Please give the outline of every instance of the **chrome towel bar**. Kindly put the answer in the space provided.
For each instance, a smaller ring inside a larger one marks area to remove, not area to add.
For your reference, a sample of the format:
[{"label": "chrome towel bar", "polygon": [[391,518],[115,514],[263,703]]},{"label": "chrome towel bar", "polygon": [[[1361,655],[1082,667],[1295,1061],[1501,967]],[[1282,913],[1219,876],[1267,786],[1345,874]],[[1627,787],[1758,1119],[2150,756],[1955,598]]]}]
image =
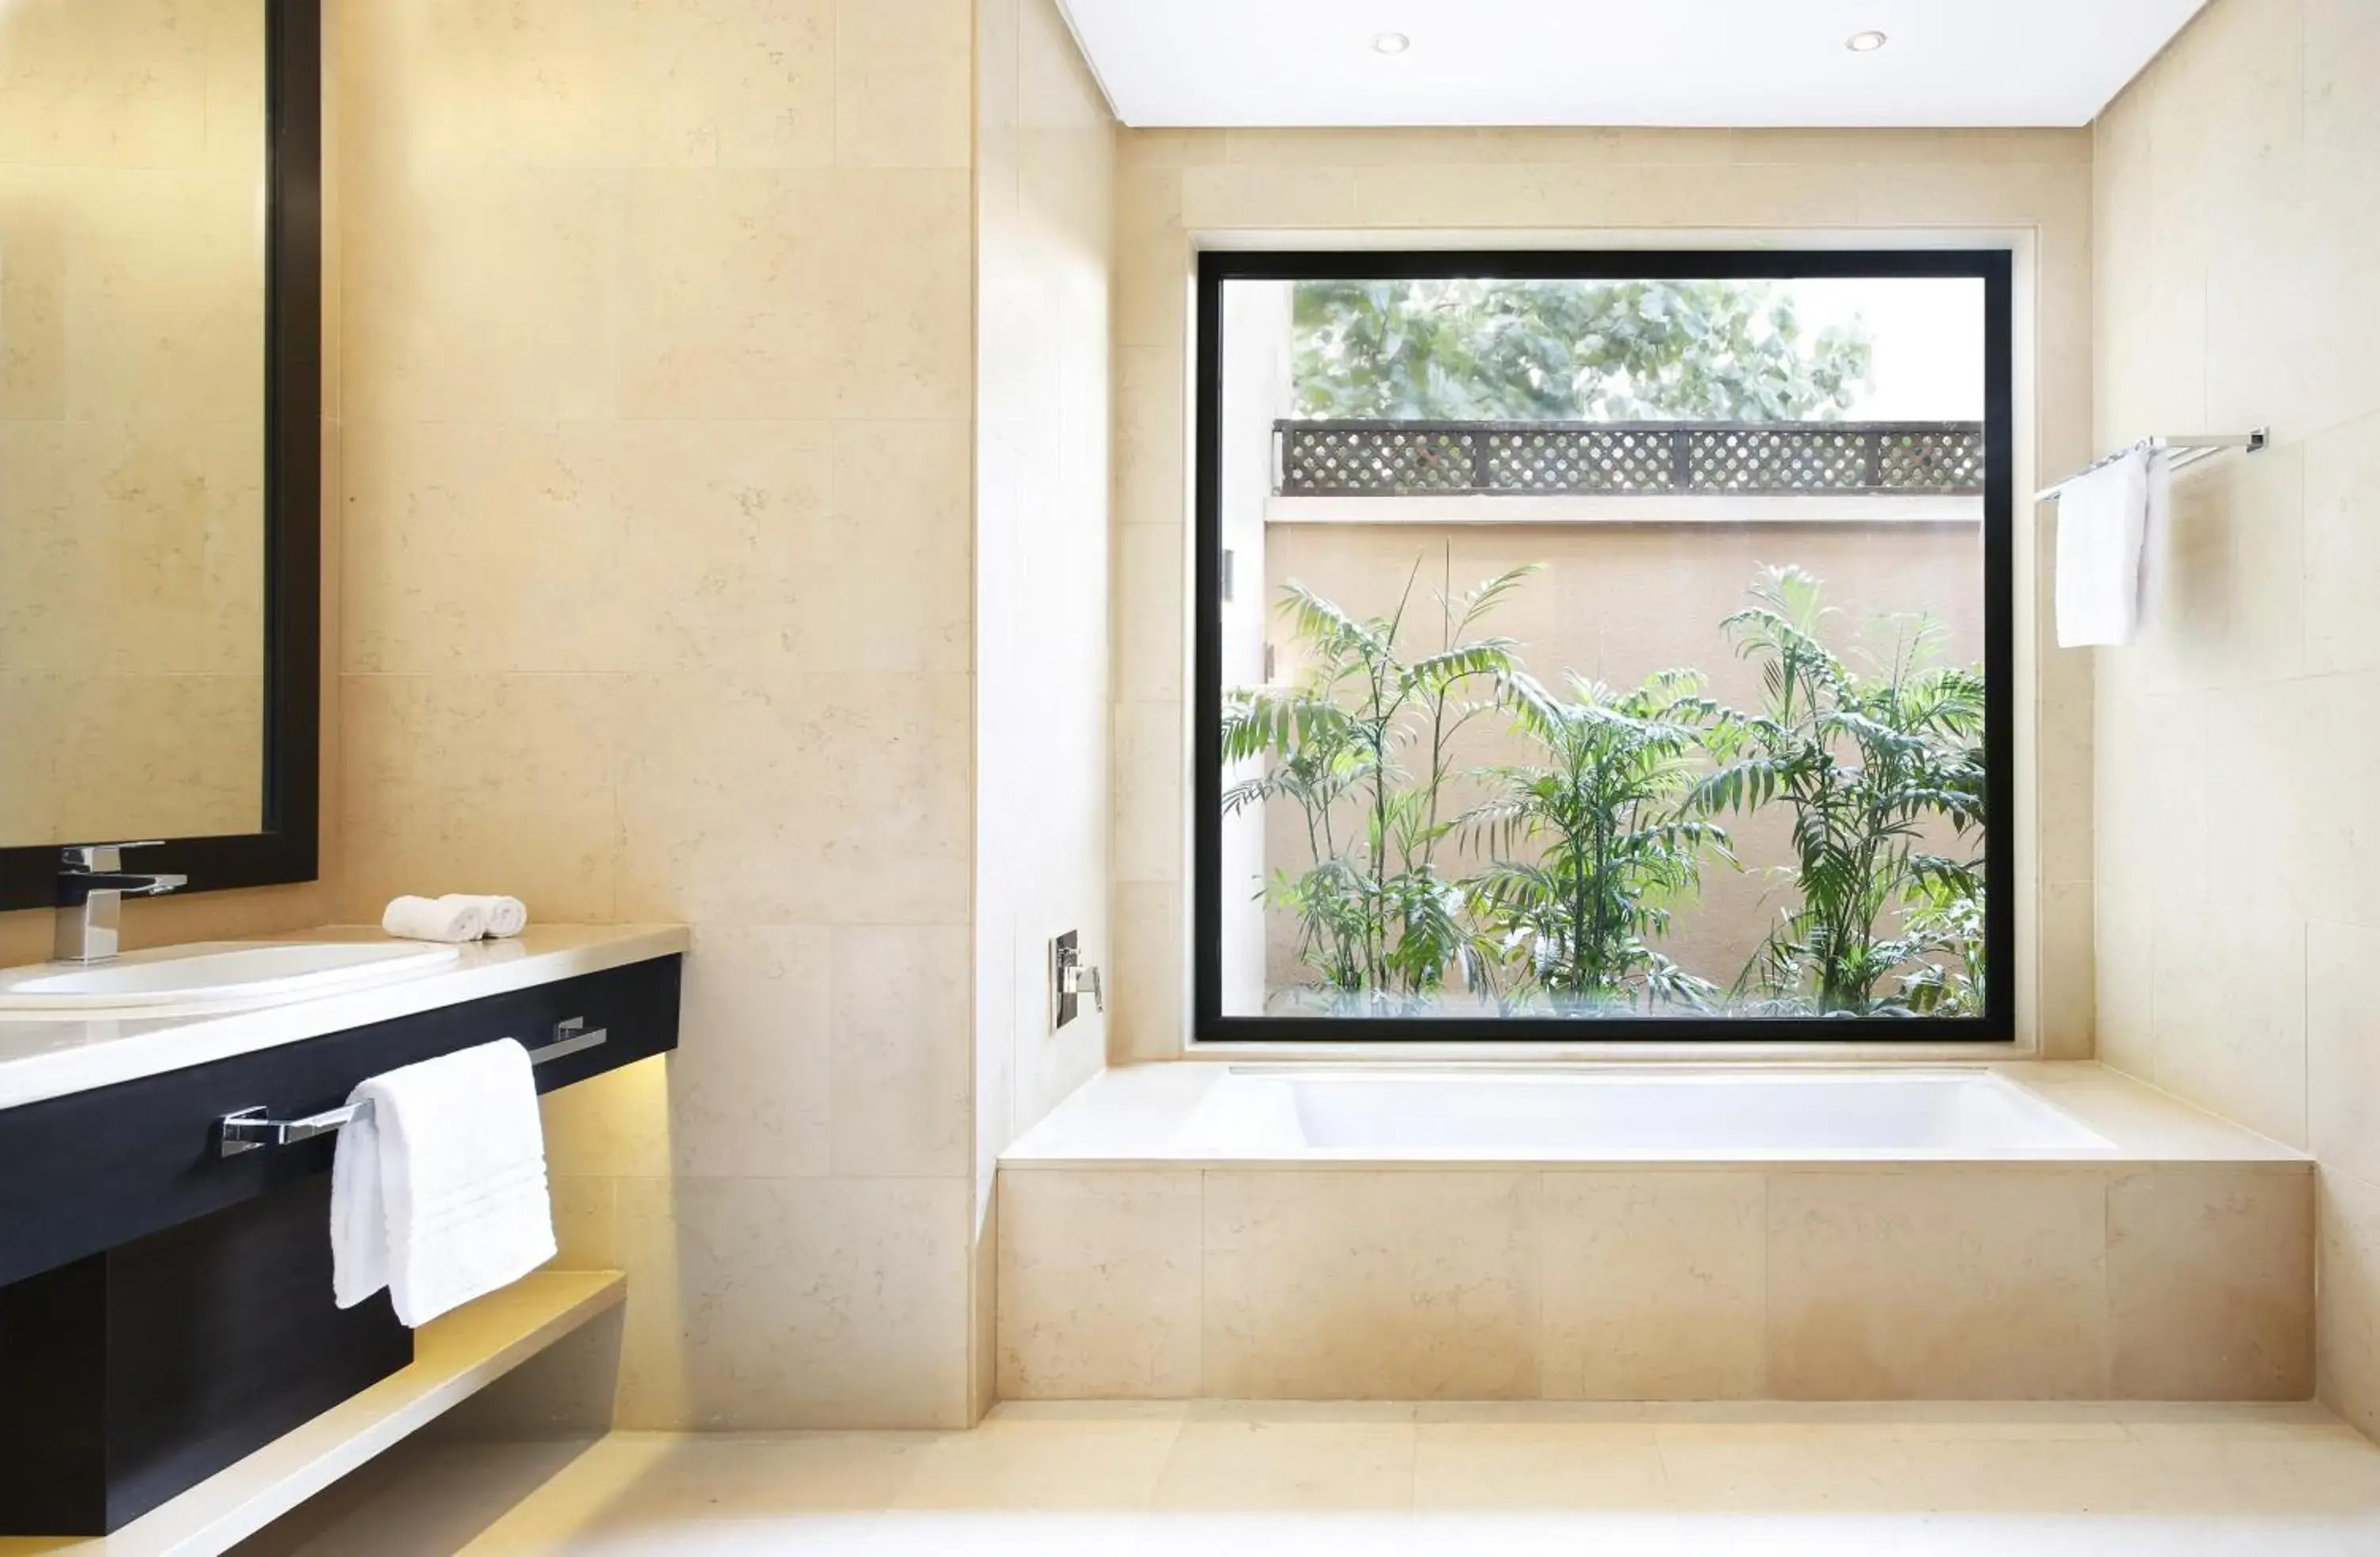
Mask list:
[{"label": "chrome towel bar", "polygon": [[[294,1119],[273,1119],[264,1105],[246,1108],[222,1117],[216,1124],[219,1157],[228,1158],[268,1146],[284,1146],[335,1132],[354,1119],[362,1105],[350,1104]],[[533,1065],[596,1048],[608,1041],[608,1028],[588,1029],[584,1018],[573,1017],[555,1024],[552,1040],[528,1052]]]},{"label": "chrome towel bar", "polygon": [[2270,444],[2269,429],[2259,428],[2246,433],[2197,435],[2153,435],[2095,461],[2055,484],[2034,493],[2035,504],[2057,498],[2065,487],[2081,477],[2138,451],[2170,451],[2169,469],[2178,471],[2227,450],[2235,449],[2252,454],[2262,452]]}]

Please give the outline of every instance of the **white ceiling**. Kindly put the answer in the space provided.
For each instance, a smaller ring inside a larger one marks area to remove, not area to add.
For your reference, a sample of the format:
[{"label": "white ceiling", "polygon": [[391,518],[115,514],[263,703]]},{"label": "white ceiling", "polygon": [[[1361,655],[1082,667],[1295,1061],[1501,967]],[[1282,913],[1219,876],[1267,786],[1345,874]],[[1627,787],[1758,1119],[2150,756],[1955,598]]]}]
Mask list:
[{"label": "white ceiling", "polygon": [[[1132,126],[1651,125],[1656,126],[2074,126],[2087,123],[2200,7],[2205,0],[1061,0],[1121,119]],[[1867,28],[1886,31],[1888,44],[1868,55],[1847,50],[1846,38]],[[1403,55],[1380,55],[1372,40],[1385,30],[1410,36]]]}]

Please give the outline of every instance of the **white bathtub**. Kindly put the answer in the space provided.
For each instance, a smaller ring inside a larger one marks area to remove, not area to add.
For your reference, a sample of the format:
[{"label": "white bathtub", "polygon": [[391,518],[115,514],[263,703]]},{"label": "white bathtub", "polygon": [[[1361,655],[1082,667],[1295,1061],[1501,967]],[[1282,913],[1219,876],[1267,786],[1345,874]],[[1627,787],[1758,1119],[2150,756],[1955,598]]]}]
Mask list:
[{"label": "white bathtub", "polygon": [[2110,1142],[2022,1087],[1982,1068],[1874,1069],[1756,1067],[1499,1070],[1412,1067],[1233,1065],[1211,1083],[1180,1126],[1166,1156],[1268,1159],[1476,1161],[1907,1159],[2095,1155],[2118,1150]]}]

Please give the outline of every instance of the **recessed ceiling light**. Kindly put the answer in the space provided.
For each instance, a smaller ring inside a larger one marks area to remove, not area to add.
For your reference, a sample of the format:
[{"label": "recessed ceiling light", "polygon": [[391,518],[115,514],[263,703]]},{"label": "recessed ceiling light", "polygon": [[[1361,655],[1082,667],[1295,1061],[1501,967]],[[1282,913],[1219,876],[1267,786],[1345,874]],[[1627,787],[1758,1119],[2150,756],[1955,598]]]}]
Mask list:
[{"label": "recessed ceiling light", "polygon": [[1881,30],[1868,30],[1854,33],[1846,42],[1845,46],[1852,51],[1861,53],[1874,52],[1884,47],[1888,41],[1888,35]]},{"label": "recessed ceiling light", "polygon": [[1385,31],[1376,35],[1372,41],[1372,46],[1376,52],[1385,55],[1400,55],[1410,47],[1411,41],[1407,35],[1394,31]]}]

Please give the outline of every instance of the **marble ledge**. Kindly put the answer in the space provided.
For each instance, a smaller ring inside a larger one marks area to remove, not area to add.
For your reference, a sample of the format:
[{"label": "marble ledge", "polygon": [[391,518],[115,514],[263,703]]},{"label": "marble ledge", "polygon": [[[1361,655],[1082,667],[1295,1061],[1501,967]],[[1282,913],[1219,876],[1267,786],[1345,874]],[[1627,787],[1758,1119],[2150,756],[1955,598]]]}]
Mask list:
[{"label": "marble ledge", "polygon": [[[684,925],[533,925],[519,937],[467,943],[457,960],[407,977],[285,1004],[136,1018],[29,1017],[18,1013],[0,1021],[0,1111],[385,1021],[686,952],[690,934]],[[341,926],[251,940],[298,942],[375,942],[388,939],[378,928]]]},{"label": "marble ledge", "polygon": [[[1238,1061],[1163,1061],[1114,1068],[1095,1077],[1000,1156],[1002,1172],[1086,1172],[1181,1169],[1334,1171],[1559,1170],[1656,1172],[1677,1169],[1725,1169],[1770,1173],[1959,1169],[2115,1170],[2204,1166],[2305,1174],[2314,1165],[2308,1155],[2095,1061],[2021,1061],[1958,1064],[1912,1058],[1913,1069],[1991,1071],[2101,1137],[2113,1149],[2070,1151],[1835,1150],[1803,1148],[1775,1150],[1587,1150],[1555,1155],[1322,1151],[1225,1153],[1183,1138],[1210,1089],[1232,1070],[1286,1069],[1310,1077],[1343,1063],[1357,1070],[1384,1068],[1378,1062],[1310,1057],[1293,1065]],[[1464,1070],[1585,1070],[1642,1075],[1645,1062],[1617,1065],[1504,1064],[1482,1060]],[[1882,1070],[1893,1067],[1861,1062],[1835,1067],[1783,1064],[1757,1068]],[[1410,1066],[1423,1070],[1450,1068],[1442,1060]],[[1737,1062],[1724,1061],[1695,1068],[1726,1069]]]}]

